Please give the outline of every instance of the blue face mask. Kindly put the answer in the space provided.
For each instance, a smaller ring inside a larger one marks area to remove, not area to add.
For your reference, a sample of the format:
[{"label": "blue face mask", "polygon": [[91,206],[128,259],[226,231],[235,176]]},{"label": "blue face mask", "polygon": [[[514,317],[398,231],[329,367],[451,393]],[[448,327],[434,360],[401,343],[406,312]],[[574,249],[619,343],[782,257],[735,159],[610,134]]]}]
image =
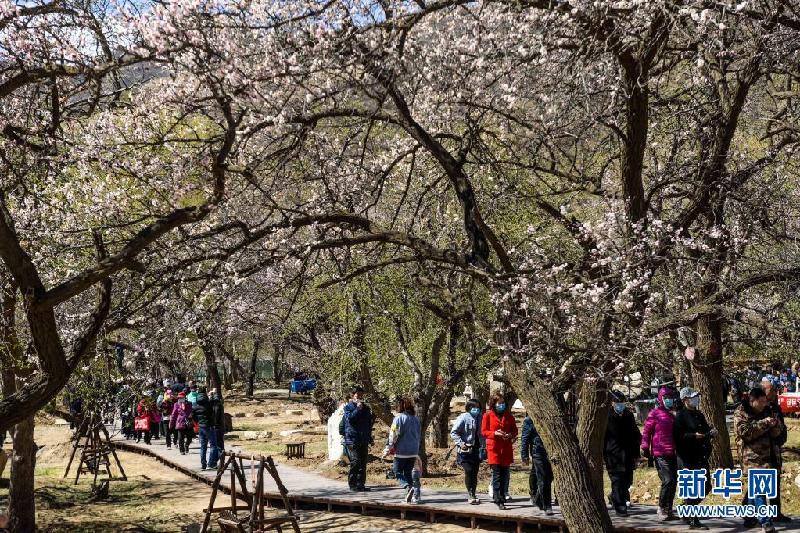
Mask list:
[{"label": "blue face mask", "polygon": [[625,404],[621,403],[616,403],[612,406],[614,407],[614,411],[618,414],[622,414],[625,410]]},{"label": "blue face mask", "polygon": [[504,413],[506,409],[506,407],[505,403],[499,403],[495,405],[495,411],[500,414]]},{"label": "blue face mask", "polygon": [[663,401],[665,408],[670,409],[672,409],[674,402],[674,400],[670,398],[664,398]]},{"label": "blue face mask", "polygon": [[473,417],[477,417],[480,413],[480,409],[476,407],[470,409],[470,413]]}]

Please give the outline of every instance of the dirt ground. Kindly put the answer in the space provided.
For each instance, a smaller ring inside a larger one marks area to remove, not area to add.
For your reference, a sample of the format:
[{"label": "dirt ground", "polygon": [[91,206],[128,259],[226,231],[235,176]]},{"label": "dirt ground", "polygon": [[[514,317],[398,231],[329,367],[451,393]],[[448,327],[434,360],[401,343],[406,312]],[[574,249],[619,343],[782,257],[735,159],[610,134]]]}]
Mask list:
[{"label": "dirt ground", "polygon": [[[70,433],[67,426],[38,424],[36,428],[35,438],[40,450],[37,456],[36,479],[37,523],[40,531],[59,533],[115,532],[168,533],[199,531],[210,496],[210,488],[145,456],[124,452],[118,453],[129,480],[112,482],[108,501],[89,503],[91,478],[82,475],[78,485],[73,485],[75,465],[68,479],[62,479],[71,449],[69,442]],[[424,532],[465,533],[472,530],[458,525],[428,524],[424,522],[348,513],[331,513],[319,511],[299,511],[303,532],[379,532],[383,533],[419,531]],[[6,512],[8,493],[8,470],[0,482],[0,513]]]},{"label": "dirt ground", "polygon": [[[230,441],[248,451],[266,452],[281,457],[281,461],[311,470],[331,478],[345,480],[348,468],[346,462],[334,463],[327,461],[327,428],[321,425],[316,410],[307,397],[293,395],[290,399],[285,392],[271,391],[260,391],[254,400],[233,396],[226,398],[226,411],[233,415],[234,432],[228,436]],[[782,484],[784,513],[800,516],[800,455],[800,419],[787,419],[789,438],[785,448]],[[423,497],[425,487],[446,488],[463,491],[463,473],[455,463],[454,453],[447,458],[448,449],[429,448],[429,476],[423,479]],[[380,456],[388,430],[381,422],[375,422],[375,445],[370,448],[371,460],[368,465],[368,483],[373,485],[394,484],[394,480],[385,478],[391,466],[391,461],[381,461]],[[633,503],[656,505],[660,483],[656,470],[643,464],[636,472],[631,495]],[[528,468],[522,465],[517,455],[512,469],[511,494],[522,498],[528,498]],[[287,460],[283,455],[286,443],[306,441],[306,458]],[[479,490],[488,491],[491,471],[483,464],[479,479]],[[513,411],[520,429],[525,412]],[[453,404],[451,419],[455,418],[464,406]],[[720,497],[708,497],[707,503],[727,503]],[[606,492],[610,494],[610,482],[606,476]],[[281,432],[296,431],[290,435],[281,436]],[[518,455],[518,444],[514,450]],[[300,414],[286,414],[292,411]],[[261,412],[265,416],[255,416]]]}]

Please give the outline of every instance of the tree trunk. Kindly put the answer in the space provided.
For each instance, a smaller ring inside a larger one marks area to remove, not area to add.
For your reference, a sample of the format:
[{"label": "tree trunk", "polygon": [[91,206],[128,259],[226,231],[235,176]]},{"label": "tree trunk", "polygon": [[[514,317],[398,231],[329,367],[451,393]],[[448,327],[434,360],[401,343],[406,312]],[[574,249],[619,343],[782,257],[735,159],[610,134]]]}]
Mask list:
[{"label": "tree trunk", "polygon": [[215,346],[203,339],[200,344],[205,357],[207,377],[211,387],[216,389],[221,400],[222,398],[222,394],[223,390],[222,385],[222,381],[217,366]]},{"label": "tree trunk", "polygon": [[223,361],[223,378],[225,389],[229,392],[233,386],[233,382],[231,373],[228,369],[227,364],[226,366]]},{"label": "tree trunk", "polygon": [[592,378],[587,378],[581,382],[579,397],[577,436],[583,454],[587,460],[589,472],[594,490],[594,495],[601,503],[605,501],[603,493],[604,484],[603,477],[603,452],[605,433],[608,420],[608,391],[605,382]]},{"label": "tree trunk", "polygon": [[478,400],[479,404],[484,407],[488,404],[489,396],[489,385],[485,378],[486,378],[485,372],[483,376],[484,379],[480,380],[470,381],[469,383],[472,389],[474,399]]},{"label": "tree trunk", "polygon": [[422,465],[422,469],[421,476],[423,477],[427,476],[428,470],[428,464],[427,441],[427,437],[425,433],[425,428],[423,428],[423,435],[421,436],[419,448],[418,452]]},{"label": "tree trunk", "polygon": [[545,382],[533,375],[528,375],[525,366],[510,364],[508,376],[515,389],[531,415],[550,457],[561,510],[568,529],[573,532],[586,533],[606,533],[613,530],[611,520],[606,506],[603,501],[591,496],[597,493],[587,460],[582,451],[577,437],[565,421],[554,394]]},{"label": "tree trunk", "polygon": [[438,448],[447,448],[449,444],[449,437],[450,427],[449,423],[450,413],[450,403],[453,395],[450,394],[443,398],[432,421],[430,435],[431,446]]},{"label": "tree trunk", "polygon": [[253,349],[250,360],[246,395],[248,398],[252,398],[254,394],[254,390],[257,367],[258,352],[260,347],[261,341],[260,339],[254,339]]},{"label": "tree trunk", "polygon": [[[279,386],[282,380],[283,376],[283,355],[281,347],[278,343],[273,343],[273,380],[275,384]],[[252,367],[252,359],[251,361],[251,369]]]},{"label": "tree trunk", "polygon": [[[13,429],[11,467],[9,491],[9,508],[10,528],[12,532],[26,533],[36,531],[34,487],[35,454],[36,448],[34,441],[34,417],[32,414],[15,425]],[[23,358],[22,348],[17,335],[15,320],[16,304],[16,289],[3,278],[2,289],[2,312],[0,316],[0,340],[3,344],[0,348],[0,367],[2,371],[3,396],[7,398],[18,391],[16,371]]]},{"label": "tree trunk", "polygon": [[15,533],[27,533],[36,531],[34,487],[34,474],[36,454],[36,446],[34,442],[34,417],[29,417],[15,426],[9,491],[9,504],[11,531]]},{"label": "tree trunk", "polygon": [[[353,337],[353,345],[357,352],[356,356],[358,362],[357,375],[366,394],[366,398],[370,403],[373,414],[390,427],[394,417],[391,411],[390,403],[387,397],[377,390],[372,379],[369,363],[369,355],[366,343],[366,325],[360,301],[354,296],[352,302],[352,307],[356,322],[356,327]],[[424,424],[421,430],[425,431]],[[424,464],[425,459],[421,456]],[[422,440],[424,444],[424,434]]]},{"label": "tree trunk", "polygon": [[220,345],[220,350],[224,358],[227,359],[230,365],[230,373],[233,383],[238,383],[244,379],[249,374],[244,369],[240,361],[236,358],[235,353],[227,348],[224,343]]},{"label": "tree trunk", "polygon": [[733,468],[733,456],[730,445],[730,438],[726,418],[725,405],[722,382],[723,363],[722,356],[722,324],[719,316],[702,316],[696,323],[697,344],[697,353],[691,366],[692,376],[695,387],[701,395],[702,399],[700,408],[710,425],[718,430],[719,434],[712,442],[712,452],[710,460],[710,468]]},{"label": "tree trunk", "polygon": [[337,403],[330,395],[327,389],[321,380],[319,380],[316,387],[312,393],[312,402],[317,409],[320,422],[324,424],[328,421],[337,408]]}]

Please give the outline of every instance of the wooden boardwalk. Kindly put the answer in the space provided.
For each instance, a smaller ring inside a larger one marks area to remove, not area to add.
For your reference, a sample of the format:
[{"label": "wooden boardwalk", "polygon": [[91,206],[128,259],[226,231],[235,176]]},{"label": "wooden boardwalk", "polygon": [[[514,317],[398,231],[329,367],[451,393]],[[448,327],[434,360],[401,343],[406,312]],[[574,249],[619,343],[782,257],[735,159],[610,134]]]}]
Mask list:
[{"label": "wooden boardwalk", "polygon": [[[463,494],[454,491],[426,489],[423,479],[422,504],[408,504],[402,501],[403,492],[399,487],[375,486],[370,492],[356,493],[350,492],[346,483],[334,480],[289,465],[277,464],[282,480],[289,492],[289,498],[295,507],[310,506],[335,511],[360,512],[381,512],[411,519],[420,519],[434,522],[439,518],[454,518],[470,524],[472,528],[501,523],[515,525],[518,532],[538,530],[567,531],[557,505],[554,516],[548,516],[531,505],[527,498],[519,498],[508,504],[506,512],[498,510],[484,493],[481,498],[483,504],[476,506],[467,504]],[[199,443],[194,439],[189,454],[181,456],[176,447],[168,451],[163,441],[155,441],[150,445],[127,441],[117,434],[111,443],[119,449],[149,455],[169,466],[210,485],[217,471],[200,471]],[[681,521],[662,523],[657,520],[655,506],[636,505],[631,511],[629,517],[620,518],[612,515],[616,532],[676,533],[688,531],[688,527]],[[709,519],[704,521],[713,533],[727,533],[743,531],[740,520]],[[280,507],[280,496],[272,479],[267,476],[264,496]],[[777,526],[778,531],[800,531],[800,523],[796,519],[793,524]],[[226,449],[244,453],[249,453],[240,447],[226,442]],[[228,476],[223,476],[223,490],[229,493]],[[250,465],[245,461],[244,468],[247,474]]]}]

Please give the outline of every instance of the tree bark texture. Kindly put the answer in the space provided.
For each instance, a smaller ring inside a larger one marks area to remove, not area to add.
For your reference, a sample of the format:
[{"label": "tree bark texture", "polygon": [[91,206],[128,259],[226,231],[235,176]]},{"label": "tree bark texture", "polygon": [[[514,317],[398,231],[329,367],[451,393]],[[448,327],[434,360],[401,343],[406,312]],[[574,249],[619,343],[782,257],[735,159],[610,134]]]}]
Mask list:
[{"label": "tree bark texture", "polygon": [[603,493],[604,483],[603,479],[604,467],[603,453],[605,433],[609,414],[608,390],[605,383],[594,378],[586,378],[580,383],[577,434],[581,450],[586,459],[594,491],[594,496],[603,506],[605,501]]},{"label": "tree bark texture", "polygon": [[710,460],[710,468],[732,468],[734,464],[726,418],[722,381],[723,370],[722,347],[722,318],[713,315],[700,317],[696,325],[697,343],[697,352],[691,367],[693,381],[695,387],[701,395],[700,409],[711,426],[717,429],[719,433],[716,438],[712,440],[712,452]]},{"label": "tree bark texture", "polygon": [[36,446],[34,440],[34,417],[29,417],[15,426],[9,490],[9,504],[11,531],[15,533],[28,533],[36,531],[34,485],[34,475],[36,455]]},{"label": "tree bark texture", "polygon": [[260,347],[261,341],[260,339],[254,339],[253,348],[250,359],[248,379],[246,395],[248,398],[252,398],[254,394],[255,383],[257,368],[258,352]]},{"label": "tree bark texture", "polygon": [[524,366],[511,364],[508,370],[508,377],[531,415],[550,457],[559,502],[567,527],[571,531],[582,533],[606,533],[614,530],[606,505],[593,496],[597,494],[588,461],[581,448],[577,435],[565,421],[557,400],[547,384],[534,375],[529,375]]}]

